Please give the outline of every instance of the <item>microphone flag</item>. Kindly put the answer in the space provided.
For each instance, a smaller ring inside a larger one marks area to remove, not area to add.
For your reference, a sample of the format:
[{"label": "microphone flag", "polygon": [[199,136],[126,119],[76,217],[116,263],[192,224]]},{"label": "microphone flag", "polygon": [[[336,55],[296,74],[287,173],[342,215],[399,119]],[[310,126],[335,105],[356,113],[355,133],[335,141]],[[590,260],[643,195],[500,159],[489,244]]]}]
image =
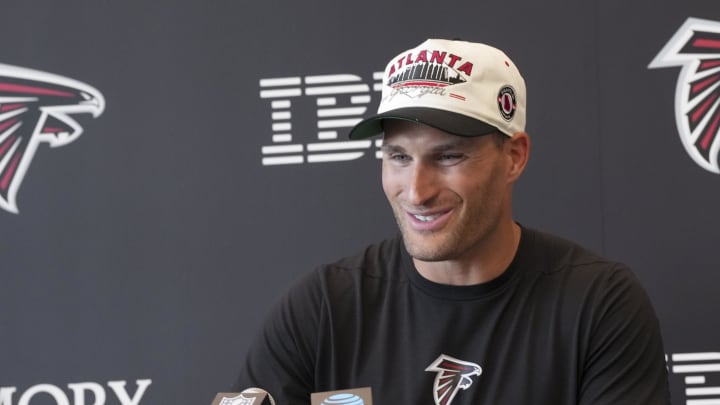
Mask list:
[{"label": "microphone flag", "polygon": [[320,392],[311,394],[311,405],[372,405],[372,393],[370,387],[364,387],[362,388],[344,390]]},{"label": "microphone flag", "polygon": [[271,395],[265,390],[258,388],[248,388],[239,393],[218,393],[211,404],[212,405],[275,405],[275,402]]}]

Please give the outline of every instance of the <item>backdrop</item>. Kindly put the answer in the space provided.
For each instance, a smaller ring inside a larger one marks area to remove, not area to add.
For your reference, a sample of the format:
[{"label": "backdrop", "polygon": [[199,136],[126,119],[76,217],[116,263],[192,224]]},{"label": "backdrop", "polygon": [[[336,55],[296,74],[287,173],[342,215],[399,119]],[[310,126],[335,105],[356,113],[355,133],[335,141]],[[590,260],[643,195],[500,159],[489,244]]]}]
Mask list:
[{"label": "backdrop", "polygon": [[633,267],[653,300],[662,325],[674,404],[720,404],[720,328],[718,318],[720,177],[718,167],[720,100],[720,12],[716,0],[448,1],[228,1],[0,0],[0,233],[0,405],[209,404],[216,392],[230,389],[249,342],[269,308],[292,281],[315,266],[350,254],[397,231],[380,186],[377,146],[373,141],[346,142],[348,127],[377,108],[379,76],[388,58],[433,36],[485,42],[504,49],[523,71],[528,87],[528,127],[533,143],[530,164],[514,192],[517,221],[566,237]]}]

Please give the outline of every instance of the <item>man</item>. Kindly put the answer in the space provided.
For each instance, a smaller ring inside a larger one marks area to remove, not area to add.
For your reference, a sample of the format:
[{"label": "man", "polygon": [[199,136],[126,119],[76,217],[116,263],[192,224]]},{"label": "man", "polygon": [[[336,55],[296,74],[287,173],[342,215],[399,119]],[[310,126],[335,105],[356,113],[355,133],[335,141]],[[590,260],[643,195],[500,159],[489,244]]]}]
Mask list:
[{"label": "man", "polygon": [[393,58],[385,70],[382,98],[378,114],[359,123],[351,132],[351,138],[358,139],[383,133],[382,184],[402,235],[369,247],[362,254],[320,267],[293,287],[277,306],[249,353],[238,386],[259,386],[269,391],[280,404],[308,404],[311,392],[370,387],[376,404],[500,404],[537,405],[604,404],[651,405],[670,404],[663,348],[658,323],[650,301],[628,268],[600,257],[571,242],[521,226],[512,217],[512,188],[527,164],[531,143],[525,131],[526,91],[524,81],[514,64],[503,52],[486,45],[461,41],[429,40]]}]

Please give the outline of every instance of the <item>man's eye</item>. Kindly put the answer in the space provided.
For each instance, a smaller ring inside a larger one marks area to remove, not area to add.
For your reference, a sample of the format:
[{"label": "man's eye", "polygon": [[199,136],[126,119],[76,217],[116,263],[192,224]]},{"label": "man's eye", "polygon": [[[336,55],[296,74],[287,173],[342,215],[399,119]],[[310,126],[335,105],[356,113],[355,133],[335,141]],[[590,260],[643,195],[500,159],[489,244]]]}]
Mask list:
[{"label": "man's eye", "polygon": [[447,162],[448,161],[453,161],[458,160],[462,158],[462,154],[443,154],[439,156],[439,160]]},{"label": "man's eye", "polygon": [[392,154],[391,156],[390,154],[390,159],[396,161],[401,162],[405,162],[409,160],[410,160],[409,156],[404,154]]}]

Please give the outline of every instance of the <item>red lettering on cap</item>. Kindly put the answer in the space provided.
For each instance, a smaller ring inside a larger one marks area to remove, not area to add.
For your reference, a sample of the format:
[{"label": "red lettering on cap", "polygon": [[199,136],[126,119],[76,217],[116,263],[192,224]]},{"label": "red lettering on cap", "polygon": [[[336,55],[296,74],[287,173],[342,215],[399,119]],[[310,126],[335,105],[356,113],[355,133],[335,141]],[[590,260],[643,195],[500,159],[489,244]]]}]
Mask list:
[{"label": "red lettering on cap", "polygon": [[459,57],[461,56],[457,56],[453,54],[449,54],[450,60],[448,66],[452,68],[457,61],[463,58]]},{"label": "red lettering on cap", "polygon": [[443,63],[446,56],[447,52],[441,52],[436,50],[432,52],[432,53],[430,62],[434,62],[439,64]]},{"label": "red lettering on cap", "polygon": [[470,76],[472,71],[473,65],[471,62],[464,62],[458,69],[458,71],[464,72],[467,76]]}]

